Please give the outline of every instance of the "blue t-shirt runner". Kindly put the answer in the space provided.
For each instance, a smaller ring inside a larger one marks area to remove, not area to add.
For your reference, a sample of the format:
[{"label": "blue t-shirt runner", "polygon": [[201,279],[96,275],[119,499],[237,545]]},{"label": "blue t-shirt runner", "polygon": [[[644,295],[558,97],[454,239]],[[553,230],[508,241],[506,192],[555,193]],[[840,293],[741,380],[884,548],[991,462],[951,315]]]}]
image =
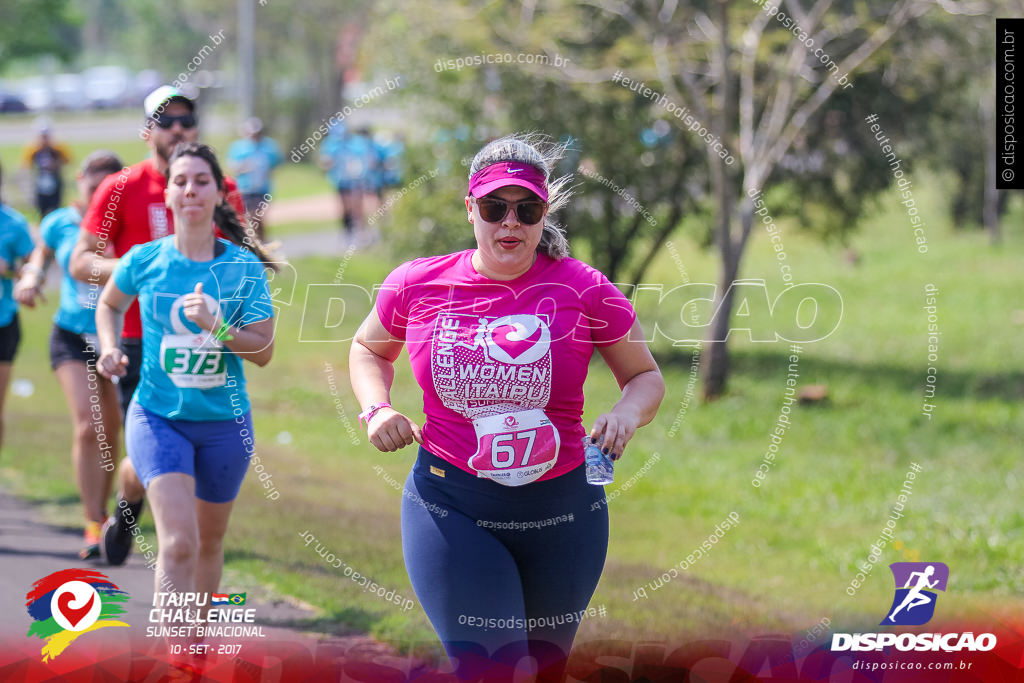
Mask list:
[{"label": "blue t-shirt runner", "polygon": [[34,247],[27,219],[17,211],[5,205],[0,205],[0,263],[0,315],[0,328],[11,325],[19,308],[13,297],[13,280],[17,263],[28,257]]},{"label": "blue t-shirt runner", "polygon": [[211,261],[199,262],[186,258],[175,248],[173,235],[132,248],[119,262],[112,276],[116,286],[127,295],[138,295],[143,329],[143,357],[140,382],[133,399],[147,410],[169,419],[192,421],[213,421],[230,419],[249,410],[241,358],[184,317],[181,304],[183,297],[193,292],[200,282],[212,312],[218,304],[224,320],[237,327],[274,317],[269,288],[262,263],[250,252],[224,240],[218,240],[224,250]]},{"label": "blue t-shirt runner", "polygon": [[262,137],[258,140],[244,138],[231,143],[227,155],[228,162],[235,170],[235,179],[239,190],[243,195],[250,194],[266,195],[271,192],[271,171],[283,162],[283,157],[276,142],[269,137]]},{"label": "blue t-shirt runner", "polygon": [[67,207],[50,212],[43,220],[40,226],[41,237],[45,245],[52,250],[62,273],[60,300],[53,321],[60,328],[81,335],[94,335],[96,331],[95,322],[95,307],[101,288],[98,283],[94,285],[76,280],[69,275],[69,263],[72,252],[78,240],[82,216],[74,207]]}]

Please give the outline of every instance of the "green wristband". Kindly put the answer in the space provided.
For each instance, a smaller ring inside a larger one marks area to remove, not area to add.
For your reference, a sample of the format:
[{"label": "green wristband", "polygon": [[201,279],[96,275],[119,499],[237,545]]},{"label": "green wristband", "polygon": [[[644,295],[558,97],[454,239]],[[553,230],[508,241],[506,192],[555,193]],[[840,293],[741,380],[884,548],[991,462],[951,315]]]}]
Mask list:
[{"label": "green wristband", "polygon": [[222,324],[214,334],[215,338],[220,341],[230,341],[234,339],[234,336],[227,333],[231,326],[228,322],[224,321]]}]

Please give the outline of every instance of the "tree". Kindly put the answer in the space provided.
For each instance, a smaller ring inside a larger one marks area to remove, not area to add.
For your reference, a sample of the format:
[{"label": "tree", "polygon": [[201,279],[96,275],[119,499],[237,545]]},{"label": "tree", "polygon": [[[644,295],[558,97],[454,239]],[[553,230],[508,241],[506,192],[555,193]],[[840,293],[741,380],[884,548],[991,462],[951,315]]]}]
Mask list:
[{"label": "tree", "polygon": [[924,135],[919,138],[915,155],[951,172],[953,188],[947,193],[951,218],[956,229],[985,228],[993,245],[1001,241],[1001,219],[1008,209],[1010,192],[996,189],[995,94],[995,64],[992,53],[993,17],[1024,13],[1024,2],[990,2],[984,13],[967,17],[936,13],[923,19],[915,30],[927,51],[920,49],[917,56],[929,71],[929,82],[934,84],[933,115]]},{"label": "tree", "polygon": [[[923,0],[860,3],[849,0],[818,0],[806,9],[800,0],[786,0],[782,5],[703,0],[684,5],[673,0],[558,0],[542,5],[470,5],[453,1],[438,8],[440,20],[428,18],[420,23],[423,51],[459,56],[503,52],[569,55],[572,63],[563,69],[517,70],[536,80],[531,87],[502,72],[501,80],[520,87],[496,87],[485,97],[499,102],[485,123],[544,121],[571,130],[601,129],[601,144],[626,150],[623,155],[603,154],[605,164],[614,158],[638,160],[629,145],[632,121],[618,124],[623,133],[615,135],[592,123],[583,104],[574,102],[588,85],[599,103],[625,96],[645,103],[647,120],[662,118],[675,128],[676,164],[694,144],[703,168],[686,176],[697,185],[686,193],[712,217],[710,235],[721,259],[717,291],[702,357],[704,395],[711,399],[725,392],[729,355],[725,340],[731,321],[733,289],[754,224],[753,195],[763,190],[776,217],[792,213],[825,237],[842,240],[872,197],[890,184],[893,175],[863,117],[876,112],[891,135],[917,131],[931,112],[916,106],[935,94],[918,82],[887,83],[886,75],[904,28],[936,6]],[[461,98],[484,99],[485,89],[465,87],[481,77],[455,75],[450,88],[440,88],[449,112]],[[602,246],[631,236],[629,222],[613,233],[598,232],[592,242]],[[944,1],[939,5],[948,12],[983,12],[987,4]],[[615,170],[614,177],[644,177],[641,163]],[[663,194],[650,198],[654,211],[670,217]],[[626,75],[633,83],[622,81],[608,90],[613,74]],[[662,175],[677,178],[674,168],[659,166]],[[588,112],[600,116],[602,109],[594,106]],[[556,121],[537,114],[551,111]],[[621,86],[637,84],[629,93]]]},{"label": "tree", "polygon": [[269,1],[256,7],[256,40],[257,112],[264,112],[266,118],[284,108],[288,116],[290,146],[296,145],[312,133],[323,119],[342,109],[342,92],[347,71],[351,74],[358,68],[359,40],[366,31],[368,4],[363,0],[352,0],[342,3],[325,0],[298,0],[291,2]]},{"label": "tree", "polygon": [[[650,103],[610,82],[567,81],[558,57],[540,46],[523,48],[490,31],[490,27],[520,20],[509,8],[488,7],[475,16],[458,2],[411,23],[399,4],[383,8],[375,34],[367,42],[401,46],[378,56],[377,67],[405,74],[404,104],[416,112],[415,122],[429,122],[438,127],[422,155],[410,148],[411,178],[435,168],[443,175],[432,183],[448,198],[434,206],[435,191],[417,201],[414,216],[401,205],[393,211],[394,225],[416,225],[425,214],[430,230],[411,230],[390,241],[410,253],[443,251],[468,246],[466,231],[448,218],[454,213],[451,197],[465,192],[468,161],[486,140],[514,131],[541,131],[569,144],[568,154],[556,174],[576,173],[575,198],[560,216],[573,244],[588,243],[590,261],[614,281],[637,282],[684,215],[699,214],[704,168],[700,151],[690,136],[673,129],[661,114],[652,117]],[[561,51],[575,62],[598,54],[630,29],[621,23],[592,45]],[[515,52],[533,58],[539,55],[552,58],[548,65],[517,63]],[[471,62],[481,55],[498,56],[497,63]],[[457,59],[471,61],[465,68],[448,68]]]},{"label": "tree", "polygon": [[78,27],[80,20],[72,11],[67,0],[6,0],[0,6],[0,69],[12,60],[52,54],[64,61],[69,61],[78,50]]},{"label": "tree", "polygon": [[[627,20],[648,39],[660,84],[670,96],[690,103],[714,135],[735,151],[736,165],[730,165],[708,146],[707,153],[715,215],[715,241],[720,257],[720,273],[713,314],[701,360],[704,397],[713,398],[724,393],[729,367],[727,339],[732,310],[732,284],[738,277],[742,258],[754,223],[754,203],[750,196],[765,187],[790,153],[806,138],[809,125],[837,90],[853,86],[845,82],[902,28],[934,6],[919,0],[898,0],[892,3],[835,3],[831,0],[817,0],[806,9],[799,0],[785,0],[783,10],[767,4],[753,16],[731,9],[727,0],[714,0],[705,6],[698,4],[691,9],[694,29],[686,33],[667,30],[672,15],[659,8],[658,14],[640,14],[630,5],[599,0],[600,7]],[[787,42],[769,41],[781,31]],[[946,1],[944,8],[958,10],[961,5]]]}]

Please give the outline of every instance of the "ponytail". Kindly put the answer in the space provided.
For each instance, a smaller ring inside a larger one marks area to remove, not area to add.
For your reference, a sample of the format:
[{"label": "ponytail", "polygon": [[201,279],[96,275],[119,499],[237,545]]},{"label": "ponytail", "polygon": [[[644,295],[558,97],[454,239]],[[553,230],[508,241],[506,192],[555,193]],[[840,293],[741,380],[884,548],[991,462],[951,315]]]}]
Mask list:
[{"label": "ponytail", "polygon": [[252,253],[267,267],[277,272],[278,268],[268,254],[267,249],[256,237],[251,227],[243,227],[236,211],[227,201],[223,200],[214,208],[213,219],[215,224],[228,240]]}]

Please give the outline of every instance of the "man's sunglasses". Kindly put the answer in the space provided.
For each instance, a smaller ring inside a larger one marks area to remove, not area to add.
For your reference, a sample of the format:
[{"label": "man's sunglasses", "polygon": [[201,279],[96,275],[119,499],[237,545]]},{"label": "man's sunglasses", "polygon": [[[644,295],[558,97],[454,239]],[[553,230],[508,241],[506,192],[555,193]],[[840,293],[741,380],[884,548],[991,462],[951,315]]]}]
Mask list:
[{"label": "man's sunglasses", "polygon": [[479,209],[481,217],[488,222],[494,223],[501,222],[507,215],[510,208],[514,208],[516,217],[523,224],[532,225],[540,222],[543,217],[544,211],[547,206],[546,202],[535,199],[527,199],[514,202],[489,197],[473,198]]},{"label": "man's sunglasses", "polygon": [[152,117],[155,124],[162,129],[169,129],[177,122],[185,129],[189,129],[194,127],[198,124],[195,115],[191,113],[177,116],[173,116],[165,114],[157,114]]}]

